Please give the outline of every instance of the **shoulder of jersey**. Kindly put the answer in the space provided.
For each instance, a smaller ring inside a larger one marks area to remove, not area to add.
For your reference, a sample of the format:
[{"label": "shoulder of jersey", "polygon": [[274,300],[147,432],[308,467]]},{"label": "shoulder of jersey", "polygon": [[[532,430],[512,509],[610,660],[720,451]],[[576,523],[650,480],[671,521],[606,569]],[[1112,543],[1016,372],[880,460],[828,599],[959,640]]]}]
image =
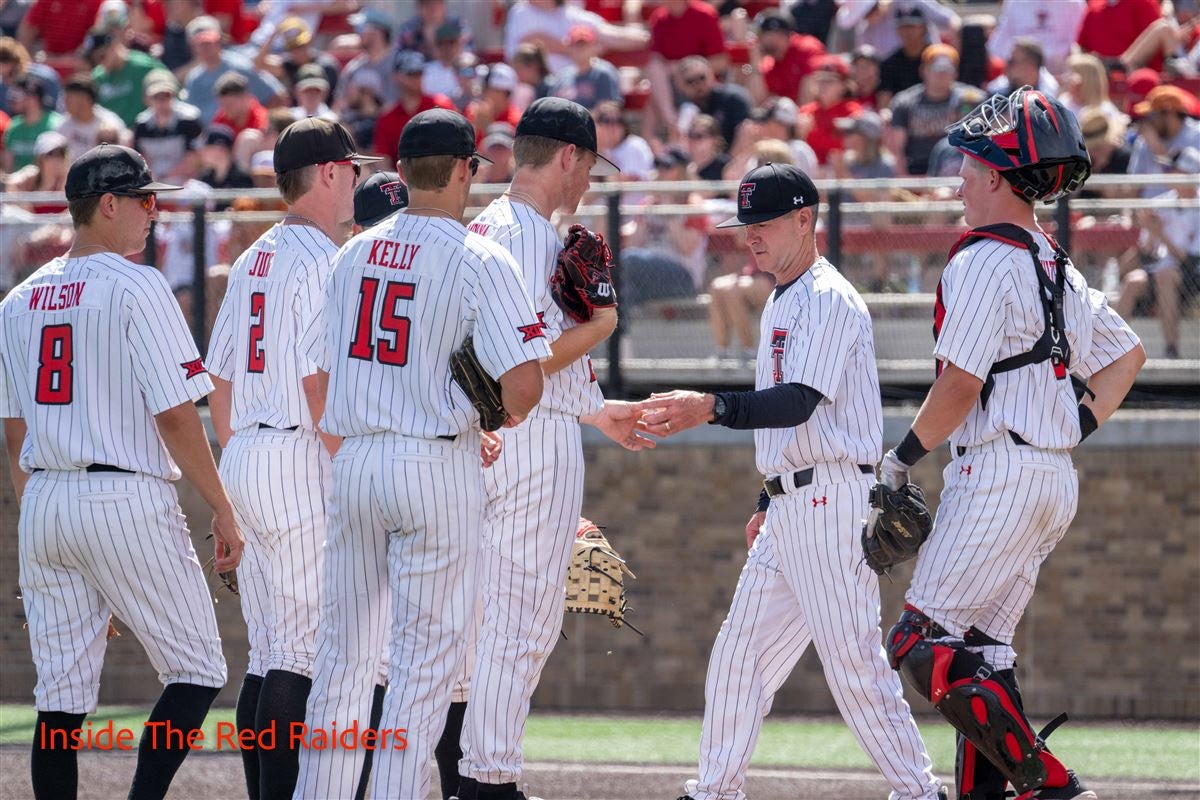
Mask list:
[{"label": "shoulder of jersey", "polygon": [[814,295],[832,296],[840,299],[860,311],[866,312],[865,303],[851,282],[839,271],[835,268],[829,268],[820,271],[815,277],[811,290]]},{"label": "shoulder of jersey", "polygon": [[479,259],[483,262],[494,261],[502,261],[506,262],[513,261],[513,255],[502,245],[487,237],[472,231],[468,231],[464,243],[464,249]]},{"label": "shoulder of jersey", "polygon": [[322,233],[314,232],[305,226],[282,226],[278,239],[279,243],[288,247],[290,255],[296,256],[311,255],[314,260],[320,256],[332,257],[340,248],[327,236]]}]

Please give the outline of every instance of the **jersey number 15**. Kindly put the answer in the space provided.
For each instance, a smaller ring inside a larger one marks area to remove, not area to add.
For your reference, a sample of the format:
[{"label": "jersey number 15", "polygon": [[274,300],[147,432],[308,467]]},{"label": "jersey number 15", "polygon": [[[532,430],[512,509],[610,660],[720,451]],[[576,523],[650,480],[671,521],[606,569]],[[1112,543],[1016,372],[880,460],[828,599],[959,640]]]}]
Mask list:
[{"label": "jersey number 15", "polygon": [[[408,361],[410,318],[399,314],[397,307],[399,300],[412,300],[415,295],[416,284],[390,281],[384,285],[381,307],[376,312],[376,302],[380,293],[380,279],[364,277],[360,286],[358,311],[356,316],[355,333],[349,349],[349,357],[368,361],[375,360],[384,365],[403,367]],[[393,341],[374,337],[374,322],[377,318],[381,332],[393,334]]]}]

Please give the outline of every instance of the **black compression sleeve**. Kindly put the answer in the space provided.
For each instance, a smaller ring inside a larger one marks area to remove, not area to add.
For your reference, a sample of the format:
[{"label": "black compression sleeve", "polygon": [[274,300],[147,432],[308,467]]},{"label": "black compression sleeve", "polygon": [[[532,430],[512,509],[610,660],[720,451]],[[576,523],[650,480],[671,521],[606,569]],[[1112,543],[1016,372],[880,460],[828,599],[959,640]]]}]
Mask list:
[{"label": "black compression sleeve", "polygon": [[769,509],[770,499],[765,488],[760,491],[760,493],[756,508],[756,513],[766,512]]},{"label": "black compression sleeve", "polygon": [[1079,407],[1079,415],[1081,431],[1081,442],[1093,433],[1100,426],[1090,407],[1080,404]]},{"label": "black compression sleeve", "polygon": [[799,383],[787,383],[756,391],[720,393],[726,404],[726,413],[714,422],[729,428],[746,430],[795,427],[807,421],[823,397],[817,390]]}]

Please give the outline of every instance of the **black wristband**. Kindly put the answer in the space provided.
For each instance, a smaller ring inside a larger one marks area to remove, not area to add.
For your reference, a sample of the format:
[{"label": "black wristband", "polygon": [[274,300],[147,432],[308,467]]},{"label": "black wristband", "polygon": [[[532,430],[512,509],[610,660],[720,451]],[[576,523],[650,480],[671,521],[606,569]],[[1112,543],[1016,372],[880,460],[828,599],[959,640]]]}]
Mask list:
[{"label": "black wristband", "polygon": [[1098,429],[1099,424],[1094,414],[1089,406],[1080,404],[1078,407],[1081,432],[1081,442],[1087,438]]},{"label": "black wristband", "polygon": [[[722,392],[714,394],[714,418],[708,424],[723,425],[734,416],[733,413],[736,403],[735,397],[737,393],[733,392]],[[716,398],[723,398],[724,402],[724,413],[717,415],[715,412]]]},{"label": "black wristband", "polygon": [[756,508],[756,513],[759,513],[767,511],[770,503],[770,498],[766,491],[765,487],[760,492]]},{"label": "black wristband", "polygon": [[905,464],[910,467],[914,465],[929,452],[921,443],[919,439],[914,432],[910,428],[901,444],[895,448],[896,456]]}]

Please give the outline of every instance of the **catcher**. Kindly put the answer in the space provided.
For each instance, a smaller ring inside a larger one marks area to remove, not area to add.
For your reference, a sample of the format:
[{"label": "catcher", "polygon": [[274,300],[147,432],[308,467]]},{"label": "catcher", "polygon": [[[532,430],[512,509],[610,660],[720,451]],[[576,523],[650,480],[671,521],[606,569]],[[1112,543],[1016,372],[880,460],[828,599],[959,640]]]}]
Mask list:
[{"label": "catcher", "polygon": [[[1146,357],[1137,337],[1072,265],[1066,253],[1037,225],[1034,202],[1052,202],[1082,186],[1091,169],[1076,119],[1061,103],[1025,86],[1009,96],[995,96],[949,129],[949,143],[965,154],[959,191],[970,229],[952,251],[938,287],[934,331],[938,376],[903,442],[884,456],[872,503],[881,507],[864,532],[865,558],[877,572],[914,555],[926,528],[907,478],[911,466],[949,437],[953,458],[944,472],[945,485],[935,525],[917,559],[905,610],[884,641],[891,665],[959,731],[956,790],[962,800],[1004,800],[1009,783],[1021,798],[1076,800],[1097,798],[1047,747],[1024,713],[1016,678],[1013,638],[1042,563],[1068,529],[1076,508],[1079,484],[1069,453],[1119,407]],[[1089,382],[1085,398],[1076,393],[1071,376]],[[896,525],[913,535],[892,537]]]},{"label": "catcher", "polygon": [[[600,236],[574,225],[564,246],[550,220],[557,210],[572,215],[590,184],[590,175],[613,174],[617,169],[597,153],[595,125],[586,108],[559,98],[543,98],[530,105],[518,124],[514,146],[516,172],[510,187],[472,222],[469,229],[506,247],[519,264],[540,323],[526,335],[544,335],[553,354],[542,362],[546,382],[542,399],[519,427],[499,427],[504,450],[485,476],[487,499],[479,582],[485,594],[477,637],[467,637],[477,651],[456,691],[444,734],[436,750],[444,797],[517,799],[521,770],[521,742],[530,700],[543,666],[559,636],[563,616],[562,583],[582,507],[584,464],[579,423],[592,424],[630,451],[653,445],[639,434],[633,404],[604,400],[587,354],[609,336],[617,324],[617,298],[611,275],[611,254]],[[485,388],[475,398],[488,412],[484,425],[504,425],[505,412]],[[467,706],[468,678],[482,695]]]}]

